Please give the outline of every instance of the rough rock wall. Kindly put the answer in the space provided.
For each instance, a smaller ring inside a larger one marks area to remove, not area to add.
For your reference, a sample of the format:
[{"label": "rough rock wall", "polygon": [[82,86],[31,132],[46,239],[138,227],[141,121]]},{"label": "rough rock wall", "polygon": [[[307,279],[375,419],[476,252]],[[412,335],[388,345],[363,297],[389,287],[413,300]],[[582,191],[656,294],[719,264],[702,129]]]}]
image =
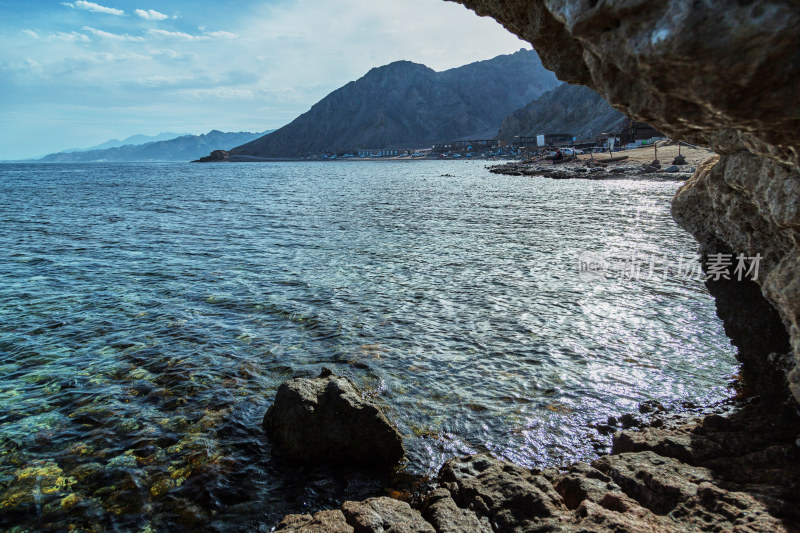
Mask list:
[{"label": "rough rock wall", "polygon": [[[786,363],[779,353],[783,344],[774,330],[788,331],[795,362],[800,360],[800,35],[800,3],[795,0],[508,0],[456,0],[482,15],[492,16],[512,32],[532,43],[545,64],[566,82],[588,85],[602,94],[616,108],[650,124],[674,138],[710,145],[720,156],[705,164],[678,193],[673,204],[673,218],[699,240],[702,253],[760,254],[764,257],[758,281],[762,293],[781,319],[770,319],[771,307],[765,304],[765,328],[751,328],[752,344],[764,344],[752,354],[744,354],[745,374],[759,373],[773,362]],[[710,286],[711,293],[726,294],[718,300],[718,309],[730,331],[731,324],[747,322],[753,294],[746,287]],[[800,401],[800,366],[789,375],[791,393]]]}]

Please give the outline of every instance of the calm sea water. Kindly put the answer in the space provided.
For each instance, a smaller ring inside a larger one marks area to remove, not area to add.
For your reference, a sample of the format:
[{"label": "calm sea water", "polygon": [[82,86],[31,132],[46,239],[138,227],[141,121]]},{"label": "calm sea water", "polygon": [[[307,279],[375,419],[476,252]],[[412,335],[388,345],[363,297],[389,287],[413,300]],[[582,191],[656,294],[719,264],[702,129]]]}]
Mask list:
[{"label": "calm sea water", "polygon": [[670,220],[668,205],[677,183],[566,181],[492,175],[478,162],[391,163],[0,166],[0,528],[153,531],[197,528],[268,530],[284,513],[303,511],[378,492],[385,480],[301,468],[273,461],[259,423],[279,384],[290,377],[317,374],[323,365],[350,377],[382,403],[403,434],[408,451],[407,473],[432,476],[447,457],[485,451],[524,465],[552,465],[596,456],[586,423],[635,409],[642,400],[713,402],[726,397],[737,364],[703,285],[672,274],[665,279],[581,278],[577,258],[584,252],[639,253],[665,261],[695,253],[696,243]]}]

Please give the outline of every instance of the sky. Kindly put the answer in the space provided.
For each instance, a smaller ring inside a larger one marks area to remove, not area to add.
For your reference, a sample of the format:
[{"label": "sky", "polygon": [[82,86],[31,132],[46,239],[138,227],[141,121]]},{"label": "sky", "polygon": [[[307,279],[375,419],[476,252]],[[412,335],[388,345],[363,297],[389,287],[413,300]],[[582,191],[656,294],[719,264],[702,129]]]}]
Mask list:
[{"label": "sky", "polygon": [[234,3],[205,0],[158,2],[149,0],[48,1],[40,0],[0,1],[0,160],[31,158],[66,149],[91,147],[113,138],[121,139],[136,134],[154,135],[164,131],[199,134],[215,129],[226,131],[263,131],[287,124],[333,90],[364,75],[371,68],[399,60],[410,60],[443,70],[531,47],[491,19],[479,17],[459,4],[437,0],[241,0]]}]

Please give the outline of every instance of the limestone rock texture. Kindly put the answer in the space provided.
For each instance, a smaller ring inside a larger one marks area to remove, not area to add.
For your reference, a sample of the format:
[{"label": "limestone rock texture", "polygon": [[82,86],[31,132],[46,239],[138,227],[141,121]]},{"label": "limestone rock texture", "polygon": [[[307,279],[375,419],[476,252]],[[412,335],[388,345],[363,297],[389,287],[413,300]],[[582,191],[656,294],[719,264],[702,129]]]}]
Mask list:
[{"label": "limestone rock texture", "polygon": [[792,407],[760,399],[733,413],[712,414],[700,421],[689,416],[663,420],[640,431],[622,431],[614,435],[613,452],[590,463],[575,463],[564,469],[529,469],[484,455],[454,458],[445,463],[438,476],[437,487],[413,506],[385,497],[358,502],[345,502],[340,510],[320,512],[314,515],[289,515],[276,528],[284,533],[321,531],[450,533],[605,532],[671,532],[680,531],[797,532],[800,522],[800,449],[795,441],[800,430],[800,420]]},{"label": "limestone rock texture", "polygon": [[276,531],[287,533],[437,533],[432,525],[425,521],[419,511],[412,508],[408,503],[386,497],[378,497],[359,502],[348,501],[344,503],[341,510],[320,511],[313,515],[288,515],[276,527]]},{"label": "limestone rock texture", "polygon": [[[800,91],[800,4],[792,0],[665,0],[657,3],[647,0],[455,0],[482,15],[493,17],[513,33],[532,43],[545,65],[564,81],[588,86],[602,94],[613,107],[664,132],[672,138],[709,146],[720,156],[702,166],[676,196],[673,205],[673,218],[699,240],[702,253],[761,254],[764,258],[757,283],[768,305],[775,309],[775,318],[763,331],[766,347],[749,350],[741,349],[745,376],[756,376],[749,385],[758,393],[777,394],[774,379],[761,379],[764,374],[789,373],[789,391],[800,400],[800,301]],[[717,301],[723,320],[741,324],[754,314],[745,310],[752,299],[735,300],[736,291],[752,294],[747,286],[722,288],[726,298]],[[778,340],[774,330],[782,328],[789,336]],[[749,334],[761,335],[754,325]],[[786,394],[785,379],[780,387]]]},{"label": "limestone rock texture", "polygon": [[295,460],[310,463],[328,462],[361,464],[375,466],[396,464],[404,457],[404,451],[401,436],[388,420],[379,405],[372,400],[364,397],[353,382],[346,377],[334,376],[330,370],[324,369],[317,378],[298,378],[287,381],[280,386],[274,401],[265,414],[263,428],[278,452]]}]

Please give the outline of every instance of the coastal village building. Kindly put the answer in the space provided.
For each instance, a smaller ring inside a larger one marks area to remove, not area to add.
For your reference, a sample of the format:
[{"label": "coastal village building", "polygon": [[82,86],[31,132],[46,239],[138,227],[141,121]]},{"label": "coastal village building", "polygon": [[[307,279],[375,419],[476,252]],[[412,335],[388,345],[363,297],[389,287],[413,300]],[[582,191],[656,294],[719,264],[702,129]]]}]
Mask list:
[{"label": "coastal village building", "polygon": [[598,135],[595,139],[595,146],[599,147],[608,148],[620,147],[620,133],[607,133],[605,132]]},{"label": "coastal village building", "polygon": [[523,148],[553,146],[563,146],[570,145],[576,138],[570,133],[550,133],[548,134],[542,134],[534,136],[516,136],[512,142],[512,145]]},{"label": "coastal village building", "polygon": [[448,143],[437,144],[433,146],[433,152],[439,153],[456,152],[454,153],[477,152],[481,152],[489,150],[496,150],[500,145],[500,141],[496,139],[478,139],[474,140],[461,140]]},{"label": "coastal village building", "polygon": [[395,157],[399,155],[405,155],[408,151],[401,151],[396,149],[392,149],[370,150],[359,149],[357,153],[358,153],[358,157],[364,158],[371,157]]},{"label": "coastal village building", "polygon": [[619,140],[621,144],[629,146],[640,146],[652,143],[657,140],[665,138],[663,134],[648,124],[630,119],[626,119],[623,125],[622,131],[619,135]]}]

